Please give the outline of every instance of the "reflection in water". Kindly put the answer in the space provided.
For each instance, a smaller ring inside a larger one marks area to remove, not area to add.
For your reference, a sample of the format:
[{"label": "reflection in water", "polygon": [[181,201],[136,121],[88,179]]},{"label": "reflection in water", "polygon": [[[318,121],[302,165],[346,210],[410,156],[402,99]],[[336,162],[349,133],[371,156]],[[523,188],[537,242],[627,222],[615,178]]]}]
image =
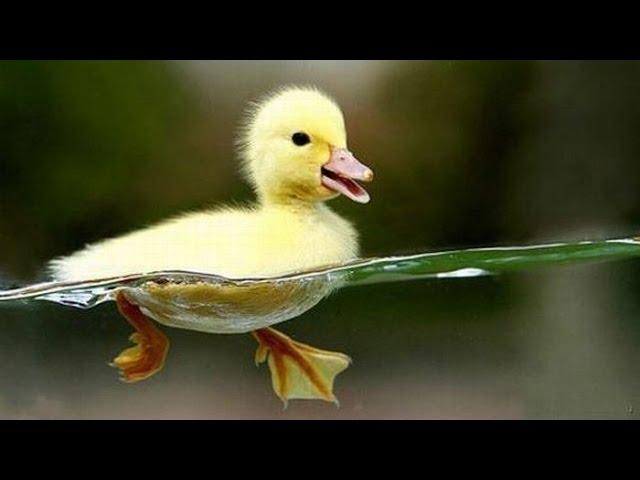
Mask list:
[{"label": "reflection in water", "polygon": [[640,242],[635,239],[624,239],[562,243],[535,246],[482,248],[358,260],[347,264],[311,271],[268,278],[232,279],[210,274],[190,272],[158,272],[82,282],[51,282],[0,292],[0,301],[37,299],[50,301],[79,308],[89,308],[114,299],[115,292],[123,290],[155,320],[169,326],[213,333],[244,333],[291,319],[310,309],[336,289],[346,286],[430,278],[465,278],[550,265],[557,265],[588,261],[602,261],[640,256]]}]

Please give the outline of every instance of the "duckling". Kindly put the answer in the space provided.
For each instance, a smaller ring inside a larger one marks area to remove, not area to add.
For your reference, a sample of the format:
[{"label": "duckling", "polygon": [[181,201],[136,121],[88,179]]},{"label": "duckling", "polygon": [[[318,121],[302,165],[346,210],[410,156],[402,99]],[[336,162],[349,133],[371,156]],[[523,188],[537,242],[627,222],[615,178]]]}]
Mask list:
[{"label": "duckling", "polygon": [[[250,107],[239,141],[243,172],[256,193],[257,203],[243,208],[222,207],[179,216],[153,226],[88,246],[78,252],[49,262],[49,269],[54,279],[60,281],[76,281],[166,270],[178,270],[215,274],[233,279],[253,277],[271,277],[349,261],[359,257],[358,233],[350,223],[330,209],[325,202],[341,195],[359,203],[367,203],[371,197],[357,181],[371,181],[374,173],[348,150],[344,118],[339,106],[328,96],[315,88],[288,87],[274,93]],[[351,363],[349,357],[340,353],[321,350],[295,341],[270,327],[252,331],[259,345],[256,355],[256,364],[268,360],[274,391],[284,401],[293,398],[317,398],[335,402],[333,379]],[[123,380],[133,382],[147,378],[161,370],[169,348],[169,339],[153,324],[151,317],[161,322],[161,318],[126,291],[119,291],[115,298],[119,311],[136,330],[130,339],[137,345],[124,351],[114,359],[113,364],[121,370]],[[239,326],[237,332],[226,329],[223,333],[244,333]]]}]

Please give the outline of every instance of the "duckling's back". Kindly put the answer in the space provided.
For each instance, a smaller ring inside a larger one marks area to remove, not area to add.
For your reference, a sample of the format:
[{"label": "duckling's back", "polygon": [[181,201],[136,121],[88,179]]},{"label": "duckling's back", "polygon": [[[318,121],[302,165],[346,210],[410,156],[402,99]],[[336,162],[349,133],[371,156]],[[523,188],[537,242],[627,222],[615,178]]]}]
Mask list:
[{"label": "duckling's back", "polygon": [[273,276],[347,261],[358,257],[357,233],[351,225],[323,204],[297,208],[281,206],[266,206],[253,209],[226,209],[188,214],[151,227],[92,245],[70,256],[54,260],[50,264],[50,271],[56,280],[75,281],[165,270],[182,270],[217,274],[231,278]]}]

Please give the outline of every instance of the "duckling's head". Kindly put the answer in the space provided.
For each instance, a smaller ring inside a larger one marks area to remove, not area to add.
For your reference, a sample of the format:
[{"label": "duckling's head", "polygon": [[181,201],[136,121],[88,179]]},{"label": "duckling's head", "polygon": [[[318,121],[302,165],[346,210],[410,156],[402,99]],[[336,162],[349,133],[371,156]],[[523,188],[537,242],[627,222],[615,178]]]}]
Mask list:
[{"label": "duckling's head", "polygon": [[315,202],[328,200],[342,194],[359,203],[368,203],[369,195],[355,180],[372,181],[373,173],[369,168],[359,162],[347,148],[346,132],[342,112],[335,102],[315,88],[294,87],[278,91],[261,102],[255,104],[243,133],[242,146],[245,170],[262,203],[289,201]]}]

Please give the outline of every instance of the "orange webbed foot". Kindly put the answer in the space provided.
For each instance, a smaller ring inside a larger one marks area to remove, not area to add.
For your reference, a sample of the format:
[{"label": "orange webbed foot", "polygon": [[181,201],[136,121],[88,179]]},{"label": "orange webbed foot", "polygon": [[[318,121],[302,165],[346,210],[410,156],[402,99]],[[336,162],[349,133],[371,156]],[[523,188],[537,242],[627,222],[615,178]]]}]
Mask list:
[{"label": "orange webbed foot", "polygon": [[287,406],[288,399],[319,399],[339,404],[333,393],[333,385],[335,377],[350,365],[351,359],[347,355],[337,352],[321,350],[293,340],[287,336],[271,328],[264,328],[251,332],[259,344],[255,357],[256,364],[260,364],[267,360],[272,377],[272,383],[275,393]]},{"label": "orange webbed foot", "polygon": [[136,346],[128,348],[115,357],[110,365],[120,369],[122,381],[133,383],[146,379],[158,372],[163,368],[165,360],[169,347],[169,340],[154,324],[152,320],[142,313],[139,307],[128,300],[123,292],[118,292],[116,299],[118,310],[136,330],[129,338]]}]

